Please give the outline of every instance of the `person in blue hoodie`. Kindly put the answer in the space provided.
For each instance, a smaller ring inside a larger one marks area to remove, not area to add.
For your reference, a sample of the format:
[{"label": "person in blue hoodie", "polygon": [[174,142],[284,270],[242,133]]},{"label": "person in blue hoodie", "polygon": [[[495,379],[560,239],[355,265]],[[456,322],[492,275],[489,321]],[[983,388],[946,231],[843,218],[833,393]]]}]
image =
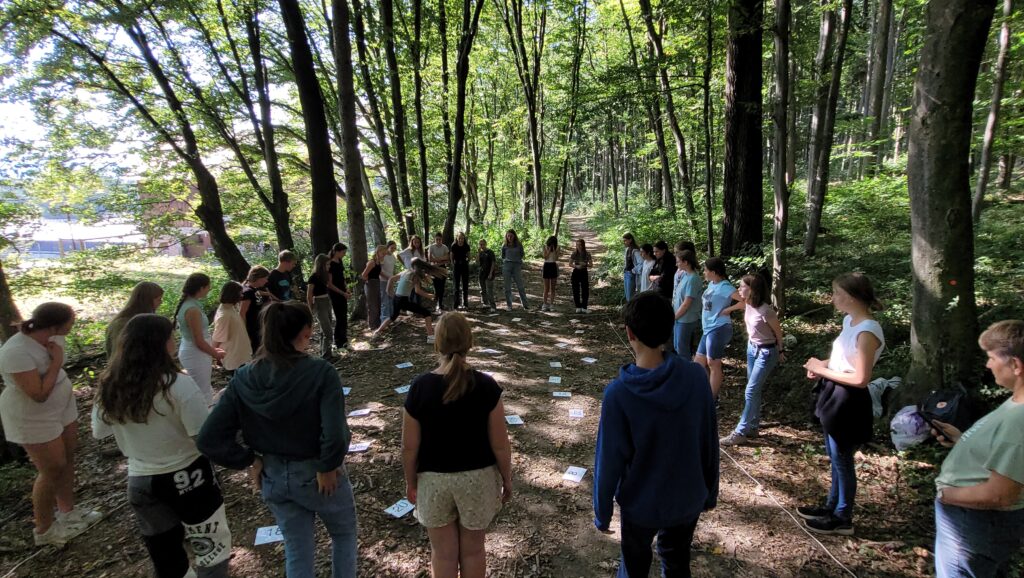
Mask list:
[{"label": "person in blue hoodie", "polygon": [[[285,540],[286,574],[288,578],[312,578],[314,574],[314,517],[319,515],[332,539],[333,578],[354,578],[356,574],[356,515],[352,490],[343,463],[350,441],[341,382],[338,373],[329,362],[306,354],[312,334],[312,316],[307,306],[296,301],[270,304],[262,314],[262,344],[252,362],[239,368],[201,429],[196,443],[200,451],[216,464],[233,469],[247,469],[274,516]],[[236,437],[241,430],[244,446]]]},{"label": "person in blue hoodie", "polygon": [[689,577],[690,546],[700,513],[716,507],[719,483],[719,451],[716,412],[707,373],[698,365],[660,349],[673,333],[673,313],[671,303],[657,292],[639,292],[622,310],[629,342],[637,361],[621,368],[620,375],[605,388],[597,440],[593,502],[596,528],[608,534],[613,512],[613,498],[619,503],[622,557],[617,577],[647,578],[652,560],[651,545],[655,535],[664,577]]}]

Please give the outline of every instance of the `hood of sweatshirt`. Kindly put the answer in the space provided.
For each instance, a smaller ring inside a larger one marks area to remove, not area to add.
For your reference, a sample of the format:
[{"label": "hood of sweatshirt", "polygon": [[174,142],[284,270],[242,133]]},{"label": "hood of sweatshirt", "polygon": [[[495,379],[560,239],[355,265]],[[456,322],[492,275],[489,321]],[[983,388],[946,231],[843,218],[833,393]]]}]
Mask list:
[{"label": "hood of sweatshirt", "polygon": [[295,413],[296,408],[302,404],[311,396],[317,395],[317,384],[324,383],[320,377],[324,372],[336,370],[323,359],[306,356],[289,367],[282,367],[268,361],[263,361],[246,364],[237,370],[229,385],[240,399],[254,412],[269,419],[276,420],[284,419]]},{"label": "hood of sweatshirt", "polygon": [[691,388],[680,385],[692,382],[684,375],[700,368],[697,364],[685,360],[674,354],[665,353],[665,362],[653,369],[642,369],[633,364],[623,366],[620,370],[619,379],[628,391],[645,402],[651,403],[669,410],[675,410],[686,404],[693,394]]}]

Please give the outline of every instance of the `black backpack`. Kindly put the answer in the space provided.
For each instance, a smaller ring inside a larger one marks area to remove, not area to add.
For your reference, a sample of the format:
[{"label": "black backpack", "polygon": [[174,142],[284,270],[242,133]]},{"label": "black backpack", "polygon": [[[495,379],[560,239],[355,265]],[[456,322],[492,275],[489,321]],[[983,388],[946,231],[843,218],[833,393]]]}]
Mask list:
[{"label": "black backpack", "polygon": [[955,388],[943,390],[933,390],[923,401],[918,404],[918,412],[927,422],[940,421],[952,425],[962,432],[966,431],[974,422],[973,415],[967,396],[967,391],[960,383]]}]

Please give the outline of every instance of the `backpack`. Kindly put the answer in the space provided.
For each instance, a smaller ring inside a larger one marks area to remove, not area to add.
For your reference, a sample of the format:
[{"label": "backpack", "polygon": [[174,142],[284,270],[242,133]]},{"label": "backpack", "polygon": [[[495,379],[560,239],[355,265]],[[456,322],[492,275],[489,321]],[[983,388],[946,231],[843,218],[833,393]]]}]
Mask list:
[{"label": "backpack", "polygon": [[943,390],[933,390],[918,406],[918,412],[927,422],[940,421],[952,425],[962,432],[966,431],[974,422],[967,397],[967,391],[960,383],[955,388]]}]

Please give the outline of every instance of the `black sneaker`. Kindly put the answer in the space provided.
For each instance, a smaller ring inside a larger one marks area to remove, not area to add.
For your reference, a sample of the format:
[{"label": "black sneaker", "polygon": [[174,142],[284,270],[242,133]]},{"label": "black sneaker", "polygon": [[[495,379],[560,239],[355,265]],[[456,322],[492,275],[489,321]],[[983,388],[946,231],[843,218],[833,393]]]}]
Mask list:
[{"label": "black sneaker", "polygon": [[828,516],[833,514],[834,509],[821,506],[801,506],[796,509],[797,514],[804,519],[813,519]]},{"label": "black sneaker", "polygon": [[854,527],[851,520],[840,518],[833,515],[829,515],[817,518],[809,519],[805,523],[808,529],[814,532],[824,534],[852,536],[854,533]]}]

